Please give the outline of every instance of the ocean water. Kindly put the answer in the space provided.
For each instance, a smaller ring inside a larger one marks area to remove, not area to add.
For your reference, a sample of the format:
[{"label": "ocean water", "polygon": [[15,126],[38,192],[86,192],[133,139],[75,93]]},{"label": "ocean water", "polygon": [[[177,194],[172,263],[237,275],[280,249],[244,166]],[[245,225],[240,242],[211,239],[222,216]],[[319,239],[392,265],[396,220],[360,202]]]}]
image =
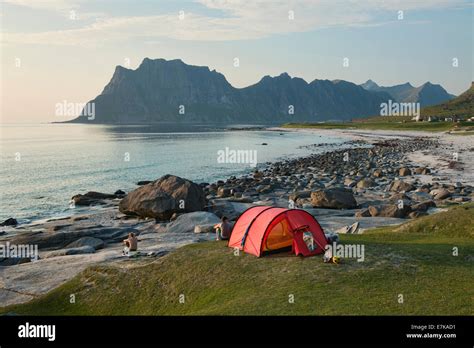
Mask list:
[{"label": "ocean water", "polygon": [[264,131],[256,130],[230,131],[214,127],[186,127],[169,125],[153,126],[114,126],[63,124],[38,124],[34,125],[0,125],[0,221],[12,216],[23,223],[45,218],[70,215],[76,212],[68,206],[72,195],[89,191],[112,193],[119,189],[127,192],[137,187],[136,182],[142,180],[154,180],[165,174],[173,174],[199,182],[211,182],[231,176],[244,174],[254,170],[249,163],[219,163],[218,151],[233,150],[250,151],[257,156],[258,167],[267,162],[306,155],[313,151],[305,145],[328,143],[342,143],[344,139],[308,133]]}]

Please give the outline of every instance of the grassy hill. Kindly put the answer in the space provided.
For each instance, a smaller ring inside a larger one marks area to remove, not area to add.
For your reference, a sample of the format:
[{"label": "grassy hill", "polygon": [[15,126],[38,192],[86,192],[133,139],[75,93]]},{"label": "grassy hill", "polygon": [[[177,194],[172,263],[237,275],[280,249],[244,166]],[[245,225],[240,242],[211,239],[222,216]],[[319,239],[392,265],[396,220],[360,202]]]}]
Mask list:
[{"label": "grassy hill", "polygon": [[453,116],[453,115],[465,117],[469,117],[474,116],[474,85],[472,85],[467,91],[455,98],[447,102],[437,105],[424,108],[421,109],[421,115],[425,117],[430,116]]},{"label": "grassy hill", "polygon": [[[185,246],[160,259],[150,262],[127,260],[119,266],[98,266],[89,268],[59,288],[29,303],[3,308],[0,312],[39,315],[335,315],[473,315],[474,243],[474,204],[453,207],[447,211],[417,219],[397,227],[387,227],[370,231],[360,235],[342,235],[342,243],[363,244],[365,248],[365,262],[358,262],[354,259],[345,259],[338,265],[322,263],[321,257],[301,258],[284,253],[261,258],[243,254],[237,256],[222,242],[209,242]],[[70,294],[76,294],[76,304],[69,304]],[[453,247],[459,248],[459,256],[453,256]],[[184,303],[179,302],[180,294],[184,294]],[[294,296],[294,303],[289,303],[289,296]],[[403,295],[403,304],[397,300]]]},{"label": "grassy hill", "polygon": [[[356,129],[379,130],[411,130],[437,132],[440,131],[463,131],[456,134],[471,134],[474,129],[474,122],[461,122],[457,123],[449,122],[418,122],[412,121],[412,116],[373,116],[365,118],[355,119],[350,122],[335,122],[313,123],[288,123],[283,125],[284,128],[308,128],[331,129]],[[461,117],[469,117],[474,116],[474,84],[471,88],[459,96],[447,102],[437,105],[423,108],[419,111],[422,117],[434,116],[445,117],[455,115]]]}]

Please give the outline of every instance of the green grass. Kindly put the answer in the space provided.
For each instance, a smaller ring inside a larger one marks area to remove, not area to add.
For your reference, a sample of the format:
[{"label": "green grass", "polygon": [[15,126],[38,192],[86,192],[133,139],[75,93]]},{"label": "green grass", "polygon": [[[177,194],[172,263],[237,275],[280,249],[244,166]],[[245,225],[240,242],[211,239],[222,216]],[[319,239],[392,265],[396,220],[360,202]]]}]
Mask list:
[{"label": "green grass", "polygon": [[[358,262],[354,259],[345,259],[338,265],[322,263],[321,257],[301,258],[283,253],[260,258],[244,254],[237,256],[222,242],[208,242],[185,246],[160,259],[150,262],[135,260],[126,261],[119,266],[98,266],[89,268],[62,286],[29,303],[4,308],[0,311],[37,315],[290,315],[473,315],[474,243],[473,227],[474,203],[451,208],[447,211],[408,222],[400,226],[379,228],[360,235],[342,235],[342,243],[364,244],[365,250],[365,262]],[[70,294],[76,294],[76,304],[69,304]],[[459,248],[459,256],[453,256],[453,247]],[[179,295],[184,293],[185,303],[179,303]],[[399,294],[403,294],[404,304],[398,302]],[[290,295],[294,295],[294,304],[288,301]]]},{"label": "green grass", "polygon": [[[367,119],[350,122],[338,122],[316,123],[288,123],[281,126],[284,128],[305,128],[328,129],[350,129],[373,130],[407,130],[435,132],[441,132],[454,130],[457,128],[455,123],[449,122],[426,122],[404,121],[389,120],[393,117],[385,117],[385,120],[378,117],[373,119]],[[474,127],[474,122],[460,122],[458,127]]]}]

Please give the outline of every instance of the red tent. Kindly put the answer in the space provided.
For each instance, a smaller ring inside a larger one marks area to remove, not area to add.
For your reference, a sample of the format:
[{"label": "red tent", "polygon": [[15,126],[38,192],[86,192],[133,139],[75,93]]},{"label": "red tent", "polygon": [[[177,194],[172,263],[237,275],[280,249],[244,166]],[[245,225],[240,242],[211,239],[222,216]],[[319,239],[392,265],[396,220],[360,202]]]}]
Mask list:
[{"label": "red tent", "polygon": [[290,249],[297,255],[309,256],[317,254],[323,253],[325,247],[328,242],[320,225],[312,215],[304,210],[280,208],[265,206],[254,206],[243,212],[237,220],[233,228],[228,246],[232,248],[236,248],[259,257],[263,254],[276,250],[280,250],[286,248]]}]

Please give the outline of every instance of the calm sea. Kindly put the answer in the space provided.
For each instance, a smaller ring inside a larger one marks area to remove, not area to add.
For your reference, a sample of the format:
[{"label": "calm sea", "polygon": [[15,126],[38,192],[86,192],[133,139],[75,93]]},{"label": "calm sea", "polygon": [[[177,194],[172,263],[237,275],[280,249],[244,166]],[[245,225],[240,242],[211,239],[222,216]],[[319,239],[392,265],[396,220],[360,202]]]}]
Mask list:
[{"label": "calm sea", "polygon": [[222,163],[218,162],[218,151],[226,149],[256,151],[259,166],[267,162],[309,154],[312,150],[303,146],[320,143],[341,143],[344,139],[323,137],[319,135],[307,133],[264,131],[230,131],[213,127],[176,127],[171,125],[153,126],[113,126],[62,124],[38,124],[34,125],[1,125],[0,162],[0,221],[12,216],[23,223],[49,217],[66,216],[76,212],[68,207],[72,195],[89,191],[112,193],[119,189],[129,191],[137,187],[136,182],[142,180],[153,180],[169,173],[200,182],[211,182],[231,176],[251,172],[250,164]]}]

